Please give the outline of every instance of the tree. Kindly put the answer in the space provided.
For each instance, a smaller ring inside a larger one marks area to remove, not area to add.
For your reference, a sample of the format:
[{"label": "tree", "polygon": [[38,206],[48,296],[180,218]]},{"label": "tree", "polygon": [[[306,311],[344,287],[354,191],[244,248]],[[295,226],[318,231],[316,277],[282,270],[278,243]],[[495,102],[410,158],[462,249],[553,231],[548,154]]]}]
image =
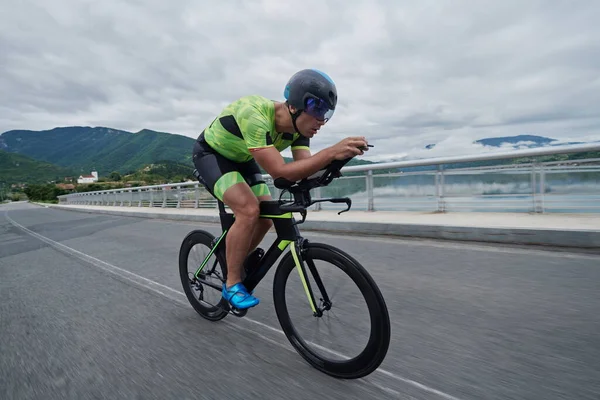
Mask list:
[{"label": "tree", "polygon": [[69,193],[68,191],[61,189],[57,187],[53,184],[47,184],[45,185],[28,185],[24,190],[24,192],[27,196],[29,200],[36,201],[41,201],[58,202],[57,196]]},{"label": "tree", "polygon": [[109,176],[112,181],[120,181],[122,178],[121,174],[119,172],[115,171],[113,171]]}]

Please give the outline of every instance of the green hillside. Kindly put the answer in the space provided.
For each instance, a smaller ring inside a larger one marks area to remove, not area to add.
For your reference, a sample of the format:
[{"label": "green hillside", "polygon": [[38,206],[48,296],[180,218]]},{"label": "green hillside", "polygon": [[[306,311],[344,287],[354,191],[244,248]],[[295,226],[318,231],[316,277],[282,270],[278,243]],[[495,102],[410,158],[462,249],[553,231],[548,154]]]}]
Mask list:
[{"label": "green hillside", "polygon": [[45,162],[39,161],[19,154],[9,153],[0,149],[0,181],[8,185],[15,183],[25,183],[40,184],[53,181],[58,182],[62,182],[66,176],[75,177],[74,173],[71,169],[61,167]]},{"label": "green hillside", "polygon": [[66,127],[43,131],[30,131],[16,130],[6,132],[0,136],[0,148],[10,152],[22,154],[32,158],[65,167],[73,168],[80,174],[87,174],[92,170],[98,171],[100,176],[105,176],[114,171],[122,173],[128,173],[159,160],[168,160],[184,163],[191,163],[191,153],[194,139],[179,135],[145,130],[135,133],[101,127]]}]

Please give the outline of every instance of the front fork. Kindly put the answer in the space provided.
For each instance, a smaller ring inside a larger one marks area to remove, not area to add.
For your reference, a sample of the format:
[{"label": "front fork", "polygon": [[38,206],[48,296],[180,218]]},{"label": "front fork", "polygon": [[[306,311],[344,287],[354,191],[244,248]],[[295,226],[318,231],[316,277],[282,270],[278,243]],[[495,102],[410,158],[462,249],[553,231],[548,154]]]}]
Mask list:
[{"label": "front fork", "polygon": [[[308,299],[309,304],[315,317],[320,317],[323,315],[323,311],[331,309],[331,302],[312,258],[307,256],[307,249],[304,245],[308,243],[308,240],[303,238],[298,238],[297,240],[290,243],[290,250]],[[323,303],[321,307],[317,306],[314,294],[309,280],[308,279],[307,270],[305,267],[305,262],[322,296],[319,300]]]}]

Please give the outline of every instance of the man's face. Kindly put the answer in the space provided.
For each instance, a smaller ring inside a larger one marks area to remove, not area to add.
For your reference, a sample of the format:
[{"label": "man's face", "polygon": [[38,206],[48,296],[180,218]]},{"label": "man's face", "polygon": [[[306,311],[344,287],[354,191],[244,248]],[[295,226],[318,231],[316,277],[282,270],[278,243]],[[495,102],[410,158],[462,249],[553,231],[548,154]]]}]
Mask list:
[{"label": "man's face", "polygon": [[325,124],[325,120],[319,120],[316,118],[309,115],[304,111],[296,120],[296,124],[300,134],[306,137],[311,138],[315,135],[320,128]]}]

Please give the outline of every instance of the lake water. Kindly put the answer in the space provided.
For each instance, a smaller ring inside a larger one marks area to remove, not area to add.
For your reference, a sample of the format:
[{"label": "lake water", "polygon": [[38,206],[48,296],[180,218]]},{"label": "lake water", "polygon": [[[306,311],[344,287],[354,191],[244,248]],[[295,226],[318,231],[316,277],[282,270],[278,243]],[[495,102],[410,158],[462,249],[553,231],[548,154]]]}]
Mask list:
[{"label": "lake water", "polygon": [[[495,182],[489,176],[486,180],[465,179],[461,182],[449,183],[447,177],[443,190],[443,202],[446,211],[481,212],[531,212],[535,210],[554,213],[600,213],[600,181],[554,180],[546,180],[543,196],[539,192],[539,181],[536,182],[536,193],[534,197],[530,178],[507,182],[506,180]],[[437,211],[439,202],[433,176],[428,181],[414,182],[396,180],[390,185],[373,188],[373,201],[375,210],[400,211]],[[352,210],[367,210],[368,204],[366,184],[357,179],[351,186],[348,182],[341,184],[333,184],[329,187],[321,189],[320,196],[312,195],[316,197],[349,196],[353,201]],[[328,203],[322,203],[321,208],[331,210],[341,210],[344,206]],[[375,181],[375,187],[379,182]]]}]

